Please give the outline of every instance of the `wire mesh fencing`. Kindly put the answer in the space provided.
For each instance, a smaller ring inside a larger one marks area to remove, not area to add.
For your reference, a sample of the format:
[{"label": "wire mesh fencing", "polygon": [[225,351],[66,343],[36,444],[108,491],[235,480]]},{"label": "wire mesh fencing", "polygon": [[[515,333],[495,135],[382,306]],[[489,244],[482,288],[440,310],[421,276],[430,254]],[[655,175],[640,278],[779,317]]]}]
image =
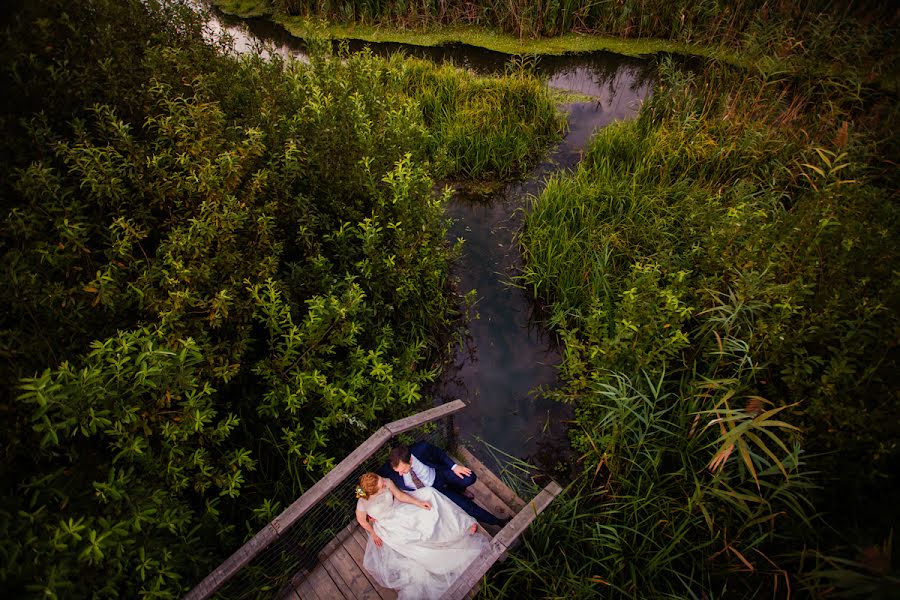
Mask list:
[{"label": "wire mesh fencing", "polygon": [[[384,426],[390,432],[369,457],[356,464],[345,464],[348,460],[353,462],[352,455],[332,471],[340,471],[340,478],[327,484],[327,493],[318,497],[312,506],[297,509],[301,514],[295,518],[290,507],[277,517],[199,585],[186,597],[190,600],[212,598],[231,600],[296,597],[301,583],[325,558],[323,551],[333,539],[355,521],[356,496],[355,491],[361,475],[368,471],[376,471],[387,462],[390,449],[401,444],[409,445],[422,440],[451,451],[455,444],[451,410],[445,410],[439,421],[430,420],[408,427],[401,422],[416,418],[416,416]],[[294,504],[303,504],[304,495]],[[363,444],[357,451],[367,452]],[[465,405],[460,402],[456,410]],[[226,579],[223,585],[217,582]],[[392,424],[398,426],[391,431]]]}]

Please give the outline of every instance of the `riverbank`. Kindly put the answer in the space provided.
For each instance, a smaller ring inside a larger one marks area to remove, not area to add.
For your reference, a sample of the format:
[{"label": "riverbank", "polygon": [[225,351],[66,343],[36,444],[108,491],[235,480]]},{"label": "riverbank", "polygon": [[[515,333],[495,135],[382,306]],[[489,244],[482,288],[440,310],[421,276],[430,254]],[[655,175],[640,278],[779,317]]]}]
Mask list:
[{"label": "riverbank", "polygon": [[[274,8],[271,0],[210,0],[224,14],[244,19],[264,18],[280,25],[293,36],[302,39],[320,38],[375,43],[395,43],[429,47],[456,44],[463,44],[511,55],[557,55],[596,52],[608,52],[637,58],[665,54],[710,59],[765,75],[792,73],[813,76],[833,76],[850,78],[890,91],[897,91],[900,80],[895,68],[879,73],[862,66],[858,56],[846,61],[835,60],[830,56],[808,56],[802,45],[791,44],[789,38],[769,40],[767,44],[752,48],[746,46],[739,49],[725,44],[714,45],[651,37],[630,38],[586,33],[566,33],[550,37],[518,36],[495,27],[476,25],[425,25],[413,28],[390,25],[353,22],[336,22],[316,17],[288,15]],[[848,44],[847,39],[836,43]]]}]

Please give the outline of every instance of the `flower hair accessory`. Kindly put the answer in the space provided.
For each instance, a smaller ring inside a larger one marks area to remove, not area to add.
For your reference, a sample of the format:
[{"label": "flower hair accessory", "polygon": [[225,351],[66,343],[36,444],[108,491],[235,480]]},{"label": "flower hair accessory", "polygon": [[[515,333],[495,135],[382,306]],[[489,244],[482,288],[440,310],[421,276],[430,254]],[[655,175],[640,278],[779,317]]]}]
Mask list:
[{"label": "flower hair accessory", "polygon": [[356,498],[359,499],[363,499],[367,498],[368,494],[359,486],[357,486],[355,492]]}]

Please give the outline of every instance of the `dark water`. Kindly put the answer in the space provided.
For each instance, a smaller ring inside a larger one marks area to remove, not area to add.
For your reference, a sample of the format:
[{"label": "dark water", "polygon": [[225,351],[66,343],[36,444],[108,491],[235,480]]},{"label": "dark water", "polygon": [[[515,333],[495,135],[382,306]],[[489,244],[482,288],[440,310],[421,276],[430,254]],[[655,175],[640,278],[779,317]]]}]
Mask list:
[{"label": "dark water", "polygon": [[[543,189],[547,176],[576,167],[591,136],[597,129],[614,121],[633,117],[650,88],[646,79],[637,80],[621,69],[614,80],[618,87],[592,102],[568,104],[562,107],[568,114],[569,133],[526,178],[485,199],[471,199],[457,194],[446,211],[454,221],[450,231],[451,239],[464,238],[464,253],[454,270],[460,294],[475,288],[478,300],[474,311],[478,318],[469,322],[464,347],[458,352],[453,365],[446,369],[440,382],[438,396],[442,402],[462,397],[471,404],[455,418],[463,436],[481,438],[502,452],[529,460],[547,469],[553,469],[556,462],[569,453],[565,426],[571,415],[571,408],[544,398],[535,392],[538,388],[551,389],[556,385],[560,353],[553,337],[544,329],[527,292],[511,284],[521,268],[521,256],[515,244],[515,236],[522,224],[525,209]],[[493,462],[495,457],[482,454],[481,458]]]},{"label": "dark water", "polygon": [[[635,116],[643,99],[649,95],[656,75],[652,62],[606,53],[542,57],[534,63],[534,70],[553,87],[589,96],[591,100],[562,106],[568,116],[568,134],[526,177],[487,197],[473,198],[457,192],[446,210],[453,222],[450,239],[464,238],[463,255],[454,270],[460,295],[476,289],[477,301],[462,335],[463,343],[438,383],[435,393],[437,403],[461,397],[471,404],[455,418],[464,438],[483,440],[498,450],[551,469],[556,461],[567,454],[566,422],[571,416],[571,408],[543,398],[536,390],[553,388],[557,383],[557,368],[561,355],[554,339],[541,325],[527,292],[512,285],[521,268],[521,257],[514,240],[523,220],[523,211],[543,189],[547,176],[576,167],[594,131],[608,124]],[[258,19],[245,21],[215,12],[210,27],[215,31],[226,30],[233,36],[237,52],[262,51],[303,58],[304,44],[275,23]],[[354,42],[347,46],[352,53],[367,47],[378,56],[398,52],[439,62],[449,62],[482,74],[503,73],[510,56],[459,44],[434,48]],[[491,464],[496,458],[480,443],[473,450]]]}]

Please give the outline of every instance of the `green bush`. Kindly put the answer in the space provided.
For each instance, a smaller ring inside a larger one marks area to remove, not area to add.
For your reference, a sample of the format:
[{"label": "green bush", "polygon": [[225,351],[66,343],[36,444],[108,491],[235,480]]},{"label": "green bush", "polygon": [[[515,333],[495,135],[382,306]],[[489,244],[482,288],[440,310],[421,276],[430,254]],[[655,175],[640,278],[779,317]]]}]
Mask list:
[{"label": "green bush", "polygon": [[[558,132],[560,120],[536,79],[520,76],[480,83],[464,71],[362,55],[343,58],[315,52],[308,63],[222,53],[223,44],[202,41],[203,18],[177,3],[87,1],[30,3],[16,13],[4,34],[0,158],[3,211],[0,217],[0,339],[4,450],[0,507],[0,581],[13,596],[177,597],[194,584],[385,421],[428,403],[422,390],[436,375],[442,337],[457,314],[448,281],[453,248],[445,241],[444,196],[434,193],[434,176],[512,173]],[[485,153],[502,144],[528,148],[486,163],[440,152],[452,135],[479,135],[479,122],[500,122],[499,141],[485,142]],[[511,97],[539,109],[516,116],[481,95]],[[470,91],[435,102],[432,86],[412,82],[412,76]],[[440,117],[425,116],[424,103]]]}]

